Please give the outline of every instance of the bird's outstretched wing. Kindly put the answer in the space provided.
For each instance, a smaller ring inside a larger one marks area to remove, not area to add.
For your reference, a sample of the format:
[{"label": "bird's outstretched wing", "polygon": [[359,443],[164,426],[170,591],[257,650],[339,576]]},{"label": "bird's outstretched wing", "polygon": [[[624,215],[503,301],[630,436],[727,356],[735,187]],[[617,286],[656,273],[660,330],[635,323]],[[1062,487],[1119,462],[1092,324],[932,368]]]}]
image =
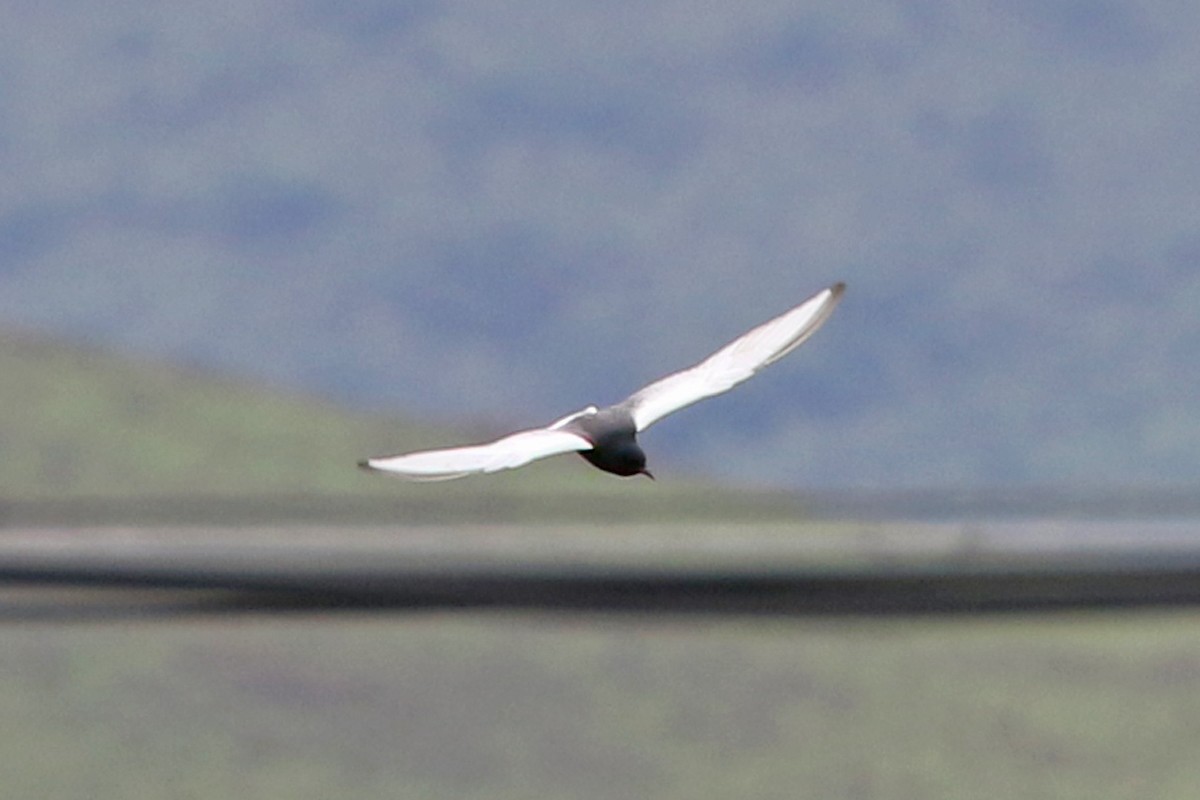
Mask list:
[{"label": "bird's outstretched wing", "polygon": [[423,451],[399,455],[371,458],[360,462],[360,467],[391,473],[414,480],[432,481],[458,478],[474,473],[487,473],[519,467],[536,460],[563,453],[593,449],[592,443],[578,434],[556,429],[543,428],[518,432],[489,443],[460,447]]},{"label": "bird's outstretched wing", "polygon": [[632,414],[636,427],[639,432],[665,416],[698,401],[727,391],[793,350],[807,340],[829,317],[844,292],[844,283],[839,283],[820,292],[794,308],[746,333],[695,366],[663,378],[641,389],[620,404]]}]

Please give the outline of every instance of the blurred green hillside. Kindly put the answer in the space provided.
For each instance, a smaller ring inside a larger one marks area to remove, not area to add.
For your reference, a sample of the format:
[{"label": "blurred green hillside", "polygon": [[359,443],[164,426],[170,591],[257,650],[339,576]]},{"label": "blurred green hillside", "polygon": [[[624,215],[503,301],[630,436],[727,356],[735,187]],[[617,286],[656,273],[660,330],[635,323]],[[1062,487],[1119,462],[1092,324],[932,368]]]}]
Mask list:
[{"label": "blurred green hillside", "polygon": [[350,416],[316,400],[299,398],[212,376],[34,338],[0,335],[0,367],[5,377],[0,386],[0,438],[5,456],[0,463],[0,484],[6,497],[120,497],[181,494],[256,494],[286,492],[378,492],[384,488],[366,481],[353,467],[356,458],[387,440],[399,445],[431,440],[430,431],[392,421]]},{"label": "blurred green hillside", "polygon": [[792,505],[779,497],[718,490],[683,480],[625,481],[598,473],[579,459],[556,458],[513,473],[441,484],[413,484],[361,472],[355,462],[367,455],[483,438],[498,431],[451,432],[400,420],[351,413],[315,398],[298,396],[218,376],[29,336],[0,334],[0,450],[0,498],[6,522],[58,521],[75,524],[132,521],[250,521],[266,519],[307,519],[404,522],[623,517],[677,518],[679,514],[756,516],[792,513]]}]

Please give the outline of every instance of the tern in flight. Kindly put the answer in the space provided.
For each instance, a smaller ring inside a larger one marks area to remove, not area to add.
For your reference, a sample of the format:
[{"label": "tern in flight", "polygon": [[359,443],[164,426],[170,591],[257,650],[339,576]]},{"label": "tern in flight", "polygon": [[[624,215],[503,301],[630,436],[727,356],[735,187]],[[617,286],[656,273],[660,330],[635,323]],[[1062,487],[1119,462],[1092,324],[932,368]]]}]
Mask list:
[{"label": "tern in flight", "polygon": [[592,405],[563,418],[546,427],[517,432],[489,443],[370,458],[358,463],[361,467],[416,480],[444,480],[514,468],[554,455],[576,452],[599,469],[621,476],[652,475],[646,467],[646,457],[635,436],[663,417],[706,398],[726,392],[800,346],[828,319],[844,292],[843,282],[821,291],[790,310],[742,335],[698,364],[655,381],[617,404],[602,409]]}]

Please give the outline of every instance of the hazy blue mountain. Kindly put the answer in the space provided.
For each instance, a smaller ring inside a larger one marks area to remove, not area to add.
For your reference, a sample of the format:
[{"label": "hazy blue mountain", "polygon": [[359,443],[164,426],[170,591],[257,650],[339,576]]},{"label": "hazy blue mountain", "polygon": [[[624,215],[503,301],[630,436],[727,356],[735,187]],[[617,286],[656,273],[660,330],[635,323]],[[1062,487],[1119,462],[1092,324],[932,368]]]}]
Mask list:
[{"label": "hazy blue mountain", "polygon": [[1058,0],[747,3],[742,4],[248,1],[220,4],[52,1],[6,8],[0,47],[0,321],[256,376],[360,405],[433,418],[536,425],[589,402],[606,402],[683,365],[836,279],[851,284],[843,308],[810,345],[745,388],[657,426],[647,439],[657,458],[736,480],[818,485],[930,485],[1002,482],[1143,483],[1200,479],[1200,48],[1200,8],[1186,3]]}]

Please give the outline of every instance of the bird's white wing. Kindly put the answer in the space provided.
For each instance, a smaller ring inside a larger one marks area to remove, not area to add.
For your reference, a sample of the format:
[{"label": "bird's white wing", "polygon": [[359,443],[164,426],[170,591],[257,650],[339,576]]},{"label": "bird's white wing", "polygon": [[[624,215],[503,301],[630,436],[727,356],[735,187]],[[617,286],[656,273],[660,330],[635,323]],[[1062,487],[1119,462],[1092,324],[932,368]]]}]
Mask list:
[{"label": "bird's white wing", "polygon": [[637,430],[642,431],[661,418],[698,401],[727,391],[801,345],[826,321],[842,296],[845,284],[839,283],[820,292],[796,307],[748,332],[695,366],[660,379],[635,393],[621,404],[632,414]]},{"label": "bird's white wing", "polygon": [[536,460],[563,453],[593,449],[593,444],[580,435],[561,430],[533,429],[512,434],[490,443],[426,451],[368,459],[359,463],[362,467],[395,474],[414,480],[445,480],[462,477],[474,473],[487,473],[519,467]]}]

